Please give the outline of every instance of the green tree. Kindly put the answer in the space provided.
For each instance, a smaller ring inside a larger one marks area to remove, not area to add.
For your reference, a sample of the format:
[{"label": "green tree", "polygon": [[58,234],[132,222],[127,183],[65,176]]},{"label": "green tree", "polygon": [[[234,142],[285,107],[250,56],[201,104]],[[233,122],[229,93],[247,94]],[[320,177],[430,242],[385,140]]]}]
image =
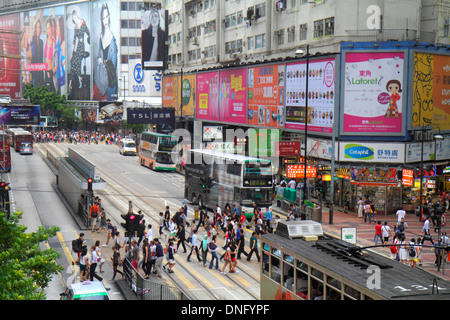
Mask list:
[{"label": "green tree", "polygon": [[19,223],[22,216],[21,212],[18,211],[11,214],[8,220],[5,213],[0,212],[0,300],[45,300],[46,296],[44,290],[52,279],[52,275],[63,270],[63,268],[55,262],[61,256],[60,253],[50,248],[42,250],[40,245],[51,237],[55,236],[59,229],[58,227],[43,228],[41,225],[36,232],[26,233],[27,228]]},{"label": "green tree", "polygon": [[79,118],[76,117],[74,113],[74,109],[72,106],[68,105],[65,96],[60,96],[53,92],[49,92],[45,86],[37,87],[36,88],[31,84],[26,85],[24,92],[24,98],[28,98],[32,104],[40,106],[41,114],[43,116],[53,116],[58,118],[59,123],[63,122],[67,124],[70,128],[74,123],[79,121]]}]

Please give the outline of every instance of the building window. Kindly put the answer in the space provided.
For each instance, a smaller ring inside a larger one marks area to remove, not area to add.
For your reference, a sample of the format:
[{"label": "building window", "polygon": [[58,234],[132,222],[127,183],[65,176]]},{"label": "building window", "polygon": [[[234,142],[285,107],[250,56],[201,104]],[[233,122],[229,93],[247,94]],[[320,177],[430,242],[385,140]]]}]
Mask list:
[{"label": "building window", "polygon": [[314,38],[318,38],[323,37],[324,33],[324,20],[316,20],[318,21],[314,21]]},{"label": "building window", "polygon": [[278,35],[277,44],[279,45],[283,45],[284,43],[284,35],[285,31],[283,28],[282,30],[278,30]]},{"label": "building window", "polygon": [[253,50],[255,47],[255,38],[253,37],[248,37],[247,44],[248,42],[248,50]]},{"label": "building window", "polygon": [[299,39],[300,41],[305,40],[307,40],[307,24],[303,24],[299,26]]},{"label": "building window", "polygon": [[288,34],[288,43],[296,42],[295,41],[295,26],[294,26],[287,28]]},{"label": "building window", "polygon": [[325,36],[329,36],[334,35],[334,17],[329,18],[325,19]]},{"label": "building window", "polygon": [[265,48],[265,34],[255,35],[255,49]]}]

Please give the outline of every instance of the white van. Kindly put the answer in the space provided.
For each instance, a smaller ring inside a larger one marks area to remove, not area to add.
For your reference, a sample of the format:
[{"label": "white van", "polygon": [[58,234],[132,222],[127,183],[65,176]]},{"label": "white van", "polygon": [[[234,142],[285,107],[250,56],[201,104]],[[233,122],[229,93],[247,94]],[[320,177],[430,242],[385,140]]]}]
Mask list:
[{"label": "white van", "polygon": [[121,139],[119,146],[119,150],[120,154],[127,155],[125,154],[136,155],[137,151],[136,148],[136,144],[134,140],[125,138],[126,139]]}]

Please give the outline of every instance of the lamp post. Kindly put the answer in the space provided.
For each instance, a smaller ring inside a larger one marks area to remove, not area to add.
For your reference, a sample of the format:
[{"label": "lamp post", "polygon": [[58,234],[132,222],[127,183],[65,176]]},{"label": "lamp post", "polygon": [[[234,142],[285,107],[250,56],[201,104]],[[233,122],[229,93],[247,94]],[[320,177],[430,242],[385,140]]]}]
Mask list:
[{"label": "lamp post", "polygon": [[423,190],[423,175],[424,149],[425,133],[428,129],[426,128],[431,126],[431,127],[435,126],[439,128],[439,133],[438,135],[434,135],[432,140],[442,140],[444,139],[442,135],[440,135],[440,130],[439,126],[431,122],[430,120],[424,119],[424,121],[428,124],[424,126],[422,126],[421,131],[422,135],[421,136],[421,150],[420,171],[420,175],[419,206],[419,220],[420,220],[422,216],[423,204],[423,195],[422,197]]},{"label": "lamp post", "polygon": [[308,127],[308,105],[309,75],[309,44],[306,47],[306,52],[302,49],[298,49],[296,52],[297,55],[306,55],[306,69],[305,98],[305,142],[304,165],[304,174],[303,193],[303,197],[302,206],[306,215],[306,204],[305,202],[307,198],[306,196],[307,188],[307,149]]}]

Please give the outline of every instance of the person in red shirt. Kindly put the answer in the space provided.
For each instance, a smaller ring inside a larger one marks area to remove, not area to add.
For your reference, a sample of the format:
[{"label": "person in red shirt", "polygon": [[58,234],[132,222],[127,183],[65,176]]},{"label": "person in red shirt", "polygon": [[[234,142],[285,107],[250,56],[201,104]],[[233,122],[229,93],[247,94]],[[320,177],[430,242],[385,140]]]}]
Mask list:
[{"label": "person in red shirt", "polygon": [[383,238],[382,235],[382,228],[381,221],[377,221],[377,223],[375,227],[375,237],[374,241],[376,246],[379,238],[380,239],[382,244],[384,244]]}]

